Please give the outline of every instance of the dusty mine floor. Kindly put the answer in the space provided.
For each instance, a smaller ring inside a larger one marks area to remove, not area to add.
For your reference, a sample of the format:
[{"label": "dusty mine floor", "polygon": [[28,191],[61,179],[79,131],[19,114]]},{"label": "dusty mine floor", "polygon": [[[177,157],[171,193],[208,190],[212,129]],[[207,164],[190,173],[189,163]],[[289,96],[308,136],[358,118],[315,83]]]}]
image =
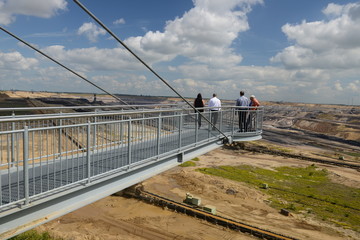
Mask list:
[{"label": "dusty mine floor", "polygon": [[[243,164],[252,165],[263,168],[271,168],[279,166],[307,166],[313,163],[296,159],[250,152],[242,150],[232,150],[220,148],[199,157],[196,167],[177,167],[147,180],[143,184],[146,190],[177,201],[182,201],[187,191],[201,198],[203,204],[210,204],[216,206],[218,214],[232,219],[275,232],[300,239],[360,239],[360,234],[299,215],[283,216],[276,210],[267,205],[267,196],[255,189],[239,183],[213,176],[205,175],[195,171],[194,168],[224,165],[238,165]],[[68,239],[258,239],[246,234],[237,232],[185,215],[144,203],[138,200],[115,196],[111,196],[39,227],[40,231],[46,230],[55,235]],[[326,168],[331,172],[334,181],[354,187],[360,187],[360,177],[358,171],[346,168],[317,164],[320,168]]]}]

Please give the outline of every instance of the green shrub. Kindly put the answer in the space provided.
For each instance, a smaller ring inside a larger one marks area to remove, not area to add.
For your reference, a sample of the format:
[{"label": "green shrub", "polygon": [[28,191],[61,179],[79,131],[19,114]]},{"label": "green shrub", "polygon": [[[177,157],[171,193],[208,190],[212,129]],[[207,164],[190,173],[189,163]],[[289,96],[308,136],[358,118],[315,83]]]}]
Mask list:
[{"label": "green shrub", "polygon": [[60,238],[55,238],[51,237],[49,233],[47,232],[39,233],[35,230],[30,230],[28,231],[23,233],[16,236],[12,238],[9,239],[12,240],[63,240]]},{"label": "green shrub", "polygon": [[192,167],[196,166],[196,163],[195,163],[191,161],[186,161],[188,162],[185,162],[179,165],[179,166],[184,167]]}]

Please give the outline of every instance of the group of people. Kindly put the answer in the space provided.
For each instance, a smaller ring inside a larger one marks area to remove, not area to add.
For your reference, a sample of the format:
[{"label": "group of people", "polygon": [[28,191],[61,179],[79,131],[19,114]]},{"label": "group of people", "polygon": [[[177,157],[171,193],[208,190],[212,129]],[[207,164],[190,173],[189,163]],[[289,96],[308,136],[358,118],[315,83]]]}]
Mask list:
[{"label": "group of people", "polygon": [[[248,110],[256,110],[260,104],[258,100],[256,99],[254,95],[251,95],[249,100],[245,95],[245,91],[240,91],[240,97],[236,101],[237,110],[239,117],[239,132],[246,132],[252,124],[255,115],[253,111],[248,112]],[[221,108],[221,101],[217,97],[216,93],[214,93],[212,98],[208,101],[208,106],[211,113],[211,121],[214,131],[218,119],[218,115]],[[197,97],[194,101],[194,107],[198,109],[199,113],[204,111],[205,103],[202,97],[201,93],[198,93]],[[202,127],[201,126],[201,118],[202,117],[198,116],[198,128]]]}]

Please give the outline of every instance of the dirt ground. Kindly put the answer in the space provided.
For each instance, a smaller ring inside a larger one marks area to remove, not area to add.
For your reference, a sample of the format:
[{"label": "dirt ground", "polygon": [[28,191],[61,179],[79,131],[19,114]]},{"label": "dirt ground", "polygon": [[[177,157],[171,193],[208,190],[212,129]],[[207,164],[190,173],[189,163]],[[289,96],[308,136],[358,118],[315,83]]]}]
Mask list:
[{"label": "dirt ground", "polygon": [[[263,154],[256,154],[244,151],[236,151],[220,148],[199,157],[196,167],[177,167],[147,180],[143,184],[146,190],[177,201],[182,201],[187,192],[201,198],[203,205],[209,204],[216,206],[219,215],[299,239],[327,239],[331,240],[344,239],[360,239],[360,234],[300,215],[283,216],[276,210],[268,206],[267,201],[268,197],[259,191],[244,184],[202,174],[194,171],[194,168],[224,165],[232,165],[247,164],[269,169],[279,166],[285,166],[304,167],[313,163],[299,160]],[[247,234],[232,231],[183,214],[177,213],[135,200],[117,196],[111,196],[92,204],[39,227],[39,231],[48,231],[56,236],[75,240],[95,239],[205,239],[258,239]],[[330,171],[334,181],[354,187],[360,187],[360,179],[359,172],[355,170],[317,164],[320,168],[326,168]]]}]

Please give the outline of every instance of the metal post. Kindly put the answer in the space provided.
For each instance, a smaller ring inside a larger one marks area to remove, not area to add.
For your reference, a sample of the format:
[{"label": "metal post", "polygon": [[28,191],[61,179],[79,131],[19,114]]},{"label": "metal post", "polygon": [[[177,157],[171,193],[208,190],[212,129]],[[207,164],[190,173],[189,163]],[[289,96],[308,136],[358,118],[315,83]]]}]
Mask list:
[{"label": "metal post", "polygon": [[[11,134],[11,163],[12,163],[11,165],[12,167],[15,161],[15,133],[13,132]],[[15,130],[15,122],[12,122],[12,131],[16,131]]]},{"label": "metal post", "polygon": [[197,145],[198,139],[198,131],[199,127],[198,123],[198,119],[201,118],[200,114],[198,113],[194,113],[196,114],[196,118],[195,131],[195,146]]},{"label": "metal post", "polygon": [[[59,139],[58,146],[59,152],[60,162],[61,160],[62,145],[61,138],[62,132],[62,128],[60,128],[59,129]],[[62,119],[59,119],[59,126],[61,127],[62,125]],[[60,116],[62,113],[63,112],[60,112]]]},{"label": "metal post", "polygon": [[234,133],[234,130],[235,126],[234,128],[235,124],[234,126],[235,122],[235,112],[236,114],[235,108],[232,108],[232,115],[231,124],[232,122],[231,127],[231,135],[235,134]]},{"label": "metal post", "polygon": [[23,169],[24,187],[24,191],[25,203],[23,204],[28,205],[29,203],[29,174],[28,153],[29,155],[28,143],[29,139],[28,126],[24,126],[23,145]]},{"label": "metal post", "polygon": [[220,115],[220,119],[219,130],[222,131],[223,121],[223,111],[220,111],[219,109]]},{"label": "metal post", "polygon": [[129,117],[128,126],[128,169],[130,168],[131,162],[131,127],[132,129],[131,121],[131,117]]},{"label": "metal post", "polygon": [[[208,142],[210,139],[210,134],[212,127],[212,126],[209,122],[208,127]],[[212,118],[212,113],[209,109],[209,118],[211,123],[213,121],[211,120]]]},{"label": "metal post", "polygon": [[178,151],[180,151],[182,146],[181,137],[182,132],[183,118],[183,114],[184,113],[180,112],[179,119],[179,129],[178,144],[179,144],[178,147],[179,148]]},{"label": "metal post", "polygon": [[87,156],[86,154],[87,160],[87,175],[88,179],[87,182],[90,183],[91,181],[91,125],[90,121],[88,121],[87,130],[87,137],[86,150]]},{"label": "metal post", "polygon": [[[95,115],[94,119],[93,134],[93,150],[94,152],[97,144],[96,140],[97,130],[97,123],[96,125],[97,121],[97,117]],[[97,109],[95,109],[95,114],[97,113]]]},{"label": "metal post", "polygon": [[161,129],[161,112],[159,115],[158,122],[157,137],[157,158],[159,157],[160,153],[160,145]]},{"label": "metal post", "polygon": [[[142,113],[142,131],[141,140],[145,139],[145,119],[144,121],[145,117],[145,115],[146,114]],[[144,112],[144,109],[143,110]]]},{"label": "metal post", "polygon": [[[60,169],[60,182],[61,186],[63,182],[62,175],[62,168],[63,170],[62,163],[62,130],[63,132],[62,128],[59,128],[59,134],[58,145],[59,153]],[[62,119],[59,119],[59,125],[62,126]],[[63,112],[60,112],[60,116],[62,113]]]},{"label": "metal post", "polygon": [[123,143],[123,119],[124,119],[123,115],[121,115],[120,130],[120,136],[119,140],[122,145]]},{"label": "metal post", "polygon": [[132,129],[130,128],[132,128],[131,121],[131,117],[129,117],[128,128],[128,169],[130,168],[131,162],[131,133]]}]

